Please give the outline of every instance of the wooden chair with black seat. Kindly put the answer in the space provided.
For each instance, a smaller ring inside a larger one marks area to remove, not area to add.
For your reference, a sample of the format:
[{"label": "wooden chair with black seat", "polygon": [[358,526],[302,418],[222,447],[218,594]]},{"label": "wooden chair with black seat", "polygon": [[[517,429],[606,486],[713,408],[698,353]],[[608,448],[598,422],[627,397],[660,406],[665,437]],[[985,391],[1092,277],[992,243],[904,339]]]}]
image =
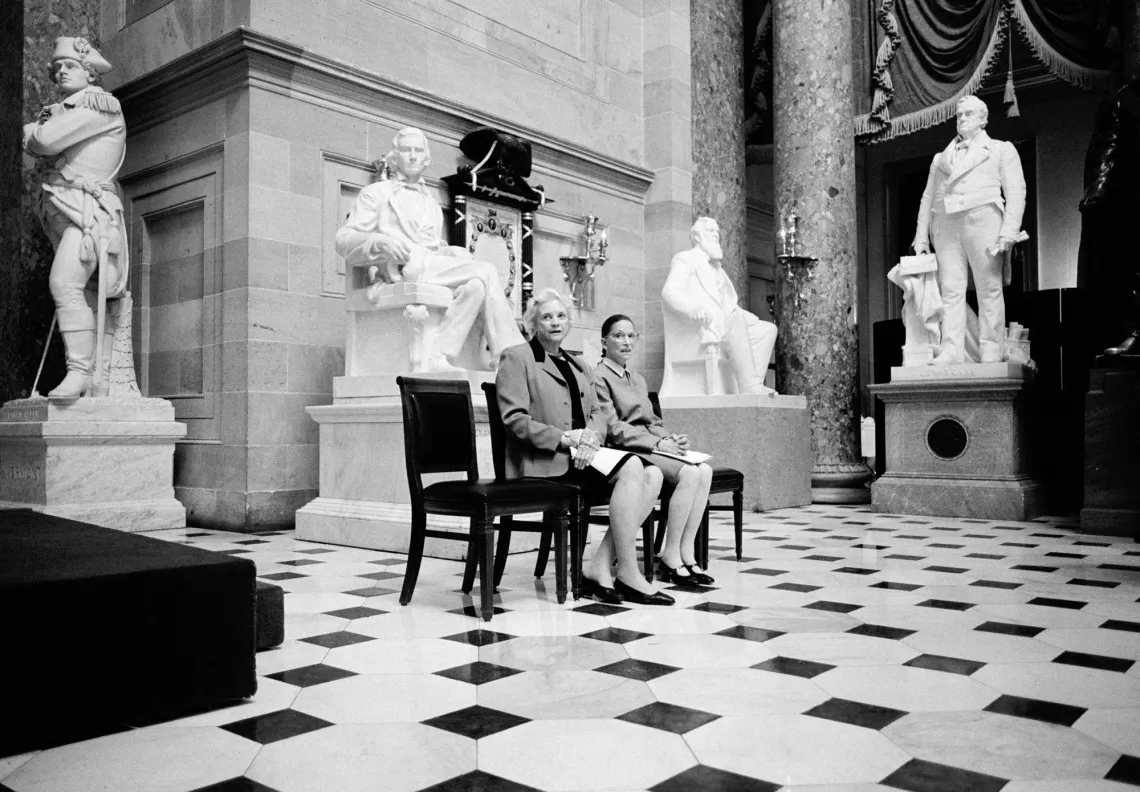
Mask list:
[{"label": "wooden chair with black seat", "polygon": [[[734,516],[735,548],[737,561],[742,558],[743,495],[744,477],[742,472],[732,467],[713,465],[712,481],[709,494],[732,493],[732,505],[715,505],[710,502],[707,506],[697,538],[697,555],[699,564],[704,570],[708,568],[709,522],[709,511],[732,511]],[[654,552],[660,552],[664,538],[668,507],[668,494],[663,489],[656,536],[654,543]],[[649,397],[658,418],[662,418],[659,394],[651,391]]]},{"label": "wooden chair with black seat", "polygon": [[[571,523],[571,538],[570,547],[577,550],[570,556],[572,593],[576,600],[579,596],[581,577],[582,560],[589,524],[609,525],[608,516],[604,514],[591,514],[591,507],[599,505],[582,500],[577,520]],[[506,434],[498,402],[495,383],[484,383],[482,387],[486,396],[491,441],[496,477],[505,478],[504,461]],[[518,520],[508,516],[501,520],[499,530],[494,581],[497,587],[501,579],[509,549],[512,530],[533,530],[534,522]],[[653,581],[652,554],[648,549],[652,546],[654,514],[650,516],[642,526],[643,536],[644,568],[647,579]],[[535,578],[541,578],[545,573],[551,546],[551,536],[547,531],[541,537],[534,573]]]},{"label": "wooden chair with black seat", "polygon": [[[480,610],[483,621],[490,621],[493,613],[494,520],[512,515],[542,513],[545,519],[531,528],[552,536],[556,554],[556,601],[565,602],[567,534],[580,509],[577,489],[538,479],[507,481],[478,478],[473,408],[469,384],[465,381],[398,377],[403,417],[405,455],[412,514],[411,533],[405,577],[400,597],[401,606],[410,603],[419,573],[426,537],[468,542],[468,561],[461,590],[469,594],[477,566],[480,574]],[[470,528],[466,534],[426,528],[428,514],[470,517]],[[424,486],[424,474],[465,473],[466,479],[439,481]]]}]

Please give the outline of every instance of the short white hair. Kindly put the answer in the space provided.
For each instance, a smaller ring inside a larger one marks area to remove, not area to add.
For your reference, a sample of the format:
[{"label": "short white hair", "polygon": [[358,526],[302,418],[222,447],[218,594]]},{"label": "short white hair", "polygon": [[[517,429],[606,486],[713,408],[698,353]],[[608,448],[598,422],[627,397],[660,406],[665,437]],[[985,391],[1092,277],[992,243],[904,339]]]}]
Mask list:
[{"label": "short white hair", "polygon": [[980,99],[974,95],[968,95],[958,100],[956,107],[961,108],[962,106],[971,107],[979,111],[982,125],[986,124],[988,120],[988,106]]},{"label": "short white hair", "polygon": [[569,316],[571,302],[564,295],[554,288],[544,288],[535,293],[528,304],[523,316],[522,322],[528,334],[533,337],[536,331],[538,314],[542,306],[548,303],[557,301],[566,309]]},{"label": "short white hair", "polygon": [[424,162],[425,169],[431,162],[431,152],[429,143],[427,138],[423,131],[418,128],[409,126],[399,129],[395,134],[392,140],[392,148],[384,158],[383,162],[387,165],[390,170],[394,170],[396,158],[400,140],[407,137],[417,137],[422,141],[425,153]]},{"label": "short white hair", "polygon": [[690,241],[695,244],[699,239],[705,228],[712,226],[719,228],[719,224],[714,218],[706,216],[701,216],[693,224],[690,231]]}]

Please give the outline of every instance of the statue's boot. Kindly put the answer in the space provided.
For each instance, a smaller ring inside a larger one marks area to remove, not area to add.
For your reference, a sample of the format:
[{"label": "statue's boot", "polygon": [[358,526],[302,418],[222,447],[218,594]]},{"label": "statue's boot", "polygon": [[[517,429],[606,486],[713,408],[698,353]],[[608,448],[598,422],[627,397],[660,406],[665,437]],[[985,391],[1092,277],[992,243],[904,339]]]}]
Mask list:
[{"label": "statue's boot", "polygon": [[57,310],[57,318],[67,357],[67,374],[62,382],[48,394],[49,398],[76,398],[89,394],[92,387],[94,364],[95,320],[90,308],[62,308]]},{"label": "statue's boot", "polygon": [[727,330],[726,337],[730,360],[737,385],[737,391],[742,394],[756,394],[774,396],[777,392],[765,385],[764,376],[766,372],[760,372],[756,365],[750,339],[744,321],[731,322]]},{"label": "statue's boot", "polygon": [[1106,349],[1103,354],[1111,356],[1128,355],[1140,355],[1140,330],[1134,332],[1117,345]]}]

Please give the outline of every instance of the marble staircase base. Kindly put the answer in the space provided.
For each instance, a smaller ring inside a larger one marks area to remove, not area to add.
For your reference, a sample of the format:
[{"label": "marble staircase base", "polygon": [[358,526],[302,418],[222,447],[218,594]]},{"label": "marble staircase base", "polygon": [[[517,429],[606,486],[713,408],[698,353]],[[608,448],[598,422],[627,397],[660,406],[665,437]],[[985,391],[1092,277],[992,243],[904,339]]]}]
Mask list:
[{"label": "marble staircase base", "polygon": [[661,404],[665,425],[671,431],[688,435],[694,450],[714,454],[710,464],[731,466],[742,471],[745,477],[744,504],[747,510],[760,511],[811,504],[812,459],[809,420],[806,396],[738,395],[661,397]]},{"label": "marble staircase base", "polygon": [[173,462],[175,442],[185,436],[185,425],[175,422],[173,406],[167,400],[132,397],[101,397],[70,400],[26,399],[8,401],[0,411],[0,508],[23,508],[125,531],[143,531],[185,527],[187,510],[173,495]]}]

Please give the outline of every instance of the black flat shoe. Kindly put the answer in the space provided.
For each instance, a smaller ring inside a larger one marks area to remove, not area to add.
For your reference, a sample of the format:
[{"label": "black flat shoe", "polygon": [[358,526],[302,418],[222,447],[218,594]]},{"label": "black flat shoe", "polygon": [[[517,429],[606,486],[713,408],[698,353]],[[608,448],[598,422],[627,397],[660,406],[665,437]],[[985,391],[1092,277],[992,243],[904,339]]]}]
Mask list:
[{"label": "black flat shoe", "polygon": [[580,584],[579,593],[581,597],[589,597],[599,602],[606,604],[621,604],[624,598],[613,588],[603,586],[599,583],[587,577],[583,576]]},{"label": "black flat shoe", "polygon": [[682,587],[694,587],[700,583],[691,573],[687,575],[681,574],[681,570],[687,567],[681,566],[674,568],[670,567],[662,560],[658,558],[657,571],[657,575],[658,579],[665,581],[672,585]]},{"label": "black flat shoe", "polygon": [[714,583],[715,579],[705,573],[696,571],[693,565],[685,565],[685,567],[689,573],[691,579],[698,585],[707,586]]},{"label": "black flat shoe", "polygon": [[675,602],[674,598],[662,592],[658,591],[651,594],[644,594],[618,580],[614,581],[614,590],[623,597],[627,603],[650,605],[673,605]]}]

